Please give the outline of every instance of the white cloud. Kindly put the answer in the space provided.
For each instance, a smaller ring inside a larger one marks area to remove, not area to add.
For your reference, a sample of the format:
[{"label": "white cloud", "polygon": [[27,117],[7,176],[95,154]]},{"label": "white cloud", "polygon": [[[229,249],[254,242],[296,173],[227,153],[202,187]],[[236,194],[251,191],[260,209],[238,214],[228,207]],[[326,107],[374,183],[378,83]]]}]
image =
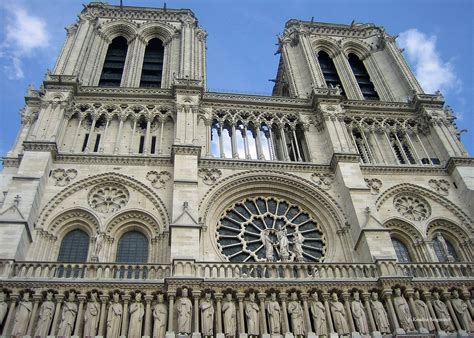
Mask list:
[{"label": "white cloud", "polygon": [[0,46],[1,50],[0,57],[5,59],[4,71],[10,79],[19,79],[24,77],[24,73],[22,67],[22,59],[31,56],[39,49],[46,48],[49,44],[49,36],[46,25],[44,20],[27,12],[27,10],[17,5],[4,5],[2,9],[6,11],[5,33],[5,37]]},{"label": "white cloud", "polygon": [[437,90],[446,91],[452,89],[459,89],[461,83],[454,71],[451,63],[442,60],[436,48],[436,35],[428,36],[416,29],[409,29],[399,35],[398,42],[399,46],[405,49],[408,59],[414,67],[415,75],[425,91],[429,93],[433,93]]}]

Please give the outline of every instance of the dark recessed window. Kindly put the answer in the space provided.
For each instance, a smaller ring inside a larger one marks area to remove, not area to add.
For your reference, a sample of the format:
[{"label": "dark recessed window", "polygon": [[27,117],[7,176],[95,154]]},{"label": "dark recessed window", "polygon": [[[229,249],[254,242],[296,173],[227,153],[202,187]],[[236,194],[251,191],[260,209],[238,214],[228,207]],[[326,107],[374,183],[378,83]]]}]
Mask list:
[{"label": "dark recessed window", "polygon": [[77,229],[68,233],[63,239],[61,243],[58,259],[59,262],[84,262],[87,260],[89,245],[89,238],[88,234],[81,230]]},{"label": "dark recessed window", "polygon": [[[436,238],[433,241],[433,245],[435,253],[440,263],[441,262],[448,262],[448,257],[442,243]],[[454,260],[455,261],[459,261],[459,259],[454,247],[449,241],[445,239],[447,250],[449,254]]]},{"label": "dark recessed window", "polygon": [[145,51],[143,64],[140,85],[140,87],[153,87],[160,88],[161,86],[163,67],[164,52],[164,48],[161,40],[155,38],[149,41]]},{"label": "dark recessed window", "polygon": [[146,263],[148,259],[148,241],[146,237],[141,232],[135,231],[131,231],[124,234],[120,239],[118,246],[117,257],[116,261],[122,263]]},{"label": "dark recessed window", "polygon": [[327,87],[332,88],[339,86],[342,91],[343,89],[342,84],[334,64],[333,61],[326,52],[320,51],[318,54],[318,61],[322,71]]},{"label": "dark recessed window", "polygon": [[395,238],[392,238],[391,240],[395,250],[397,258],[400,263],[408,263],[412,262],[408,249],[403,242]]},{"label": "dark recessed window", "polygon": [[351,68],[358,84],[363,95],[366,100],[379,100],[379,97],[371,80],[363,62],[355,55],[351,53],[348,57]]},{"label": "dark recessed window", "polygon": [[104,87],[119,87],[121,82],[122,77],[128,48],[127,41],[124,37],[116,37],[111,43],[108,48],[108,49],[103,67],[101,77],[99,82],[99,86]]}]

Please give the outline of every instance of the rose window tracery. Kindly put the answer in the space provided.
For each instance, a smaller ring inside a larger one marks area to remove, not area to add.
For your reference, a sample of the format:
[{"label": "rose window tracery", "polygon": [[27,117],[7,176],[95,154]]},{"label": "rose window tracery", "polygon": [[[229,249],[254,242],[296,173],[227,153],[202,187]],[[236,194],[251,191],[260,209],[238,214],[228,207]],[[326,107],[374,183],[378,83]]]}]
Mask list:
[{"label": "rose window tracery", "polygon": [[129,193],[127,189],[123,186],[119,184],[107,184],[103,185],[99,185],[93,188],[89,193],[88,201],[91,207],[95,210],[102,213],[111,213],[119,210],[127,204],[129,200]]},{"label": "rose window tracery", "polygon": [[325,238],[318,223],[302,208],[287,201],[270,197],[257,197],[255,198],[248,198],[235,204],[223,212],[218,222],[216,236],[219,249],[231,262],[252,262],[277,261],[286,262],[290,261],[307,262],[317,262],[323,261],[326,249]]},{"label": "rose window tracery", "polygon": [[420,197],[415,195],[405,194],[401,194],[394,197],[394,205],[397,211],[404,217],[410,220],[416,221],[420,221],[425,220],[430,216],[431,212],[430,206],[427,201]]}]

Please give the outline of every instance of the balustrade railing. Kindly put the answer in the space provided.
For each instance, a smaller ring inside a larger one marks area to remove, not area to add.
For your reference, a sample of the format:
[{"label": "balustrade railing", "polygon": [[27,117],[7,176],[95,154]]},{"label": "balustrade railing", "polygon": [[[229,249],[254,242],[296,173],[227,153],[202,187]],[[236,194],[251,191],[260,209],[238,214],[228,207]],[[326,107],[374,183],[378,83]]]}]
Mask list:
[{"label": "balustrade railing", "polygon": [[16,262],[12,260],[0,260],[0,279],[44,279],[48,280],[57,279],[80,280],[114,280],[141,281],[162,280],[168,277],[184,277],[208,279],[264,279],[294,279],[333,280],[376,280],[381,277],[408,277],[414,280],[431,280],[451,278],[456,279],[474,279],[474,263],[396,263],[392,261],[382,261],[375,263],[282,263],[278,262],[258,263],[198,262],[191,260],[177,260],[170,264],[85,263],[37,262]]}]

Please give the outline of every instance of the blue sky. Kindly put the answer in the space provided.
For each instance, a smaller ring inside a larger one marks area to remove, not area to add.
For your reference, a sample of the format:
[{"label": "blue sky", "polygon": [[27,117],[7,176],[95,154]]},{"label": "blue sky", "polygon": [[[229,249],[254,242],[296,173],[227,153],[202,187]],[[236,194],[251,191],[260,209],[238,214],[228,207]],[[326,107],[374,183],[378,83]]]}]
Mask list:
[{"label": "blue sky", "polygon": [[[336,23],[371,22],[384,27],[392,35],[399,35],[398,43],[426,91],[431,93],[438,89],[442,91],[448,104],[454,109],[459,129],[468,129],[461,136],[470,154],[474,154],[474,122],[470,98],[474,97],[474,1],[468,0],[376,0],[338,0],[326,1],[304,0],[201,0],[187,1],[167,0],[167,8],[191,8],[199,19],[199,23],[208,33],[207,68],[208,85],[212,90],[270,94],[273,83],[267,80],[275,78],[279,55],[274,55],[276,48],[276,35],[282,32],[285,22],[292,18]],[[0,156],[6,153],[14,142],[20,121],[18,113],[24,103],[24,97],[28,84],[39,86],[47,69],[52,68],[65,38],[65,27],[74,22],[85,0],[0,0],[0,119]],[[163,0],[123,0],[124,5],[150,6],[163,7]],[[111,0],[108,4],[119,4],[119,0]]]}]

